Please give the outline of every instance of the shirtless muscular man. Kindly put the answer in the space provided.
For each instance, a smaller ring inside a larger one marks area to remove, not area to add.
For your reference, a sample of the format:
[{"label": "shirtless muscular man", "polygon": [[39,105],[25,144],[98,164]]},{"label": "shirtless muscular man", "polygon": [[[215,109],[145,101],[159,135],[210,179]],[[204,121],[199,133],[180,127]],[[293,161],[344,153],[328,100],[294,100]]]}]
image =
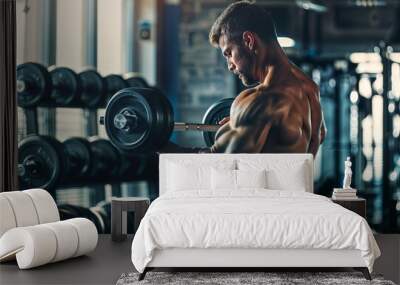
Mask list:
[{"label": "shirtless muscular man", "polygon": [[238,95],[232,104],[230,112],[230,117],[222,121],[223,125],[216,134],[214,145],[208,149],[190,149],[171,144],[168,151],[177,152],[189,152],[197,151],[201,152],[226,153],[311,153],[315,156],[320,145],[323,141],[326,133],[319,97],[319,91],[317,85],[289,60],[278,42],[274,24],[270,15],[263,7],[246,1],[240,1],[230,5],[225,9],[212,26],[209,37],[211,44],[216,47],[220,48],[227,62],[228,69],[240,78],[243,84],[250,87]]}]

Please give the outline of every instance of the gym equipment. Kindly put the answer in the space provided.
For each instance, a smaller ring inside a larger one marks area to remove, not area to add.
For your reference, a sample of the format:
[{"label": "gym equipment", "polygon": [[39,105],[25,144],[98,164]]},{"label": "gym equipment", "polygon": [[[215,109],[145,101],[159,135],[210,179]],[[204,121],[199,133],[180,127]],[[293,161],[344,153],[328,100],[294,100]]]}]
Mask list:
[{"label": "gym equipment", "polygon": [[94,70],[87,70],[79,73],[79,77],[82,85],[81,100],[84,105],[88,108],[95,108],[100,107],[103,102],[104,104],[106,92],[106,84],[102,77],[99,73]]},{"label": "gym equipment", "polygon": [[51,78],[46,68],[38,63],[28,62],[17,66],[17,72],[16,76],[17,80],[16,86],[18,102],[19,106],[25,108],[36,106],[40,102],[45,100],[49,98],[50,92],[52,85]]},{"label": "gym equipment", "polygon": [[[92,108],[100,107],[105,105],[106,83],[100,74],[94,70],[83,71],[77,75],[72,69],[64,67],[50,67],[48,71],[43,65],[36,63],[29,62],[17,66],[17,89],[18,103],[20,107],[27,108],[37,106],[83,107]],[[115,76],[108,80],[112,89],[115,84]],[[127,83],[122,86],[126,87]]]},{"label": "gym equipment", "polygon": [[[100,123],[105,125],[106,132],[112,143],[118,148],[124,151],[149,152],[158,149],[167,143],[171,135],[172,131],[183,131],[192,130],[208,132],[215,132],[222,126],[215,124],[173,123],[173,111],[170,103],[160,90],[153,88],[127,88],[120,91],[112,97],[107,106],[105,116],[100,119]],[[210,107],[207,111],[203,121],[217,123],[217,119],[225,117],[229,114],[230,105],[233,101],[233,97],[219,102]]]},{"label": "gym equipment", "polygon": [[140,76],[136,73],[129,73],[124,76],[124,77],[129,87],[146,88],[150,88],[150,86],[144,78]]},{"label": "gym equipment", "polygon": [[60,216],[60,220],[66,220],[79,217],[85,218],[89,220],[94,223],[99,234],[105,233],[105,226],[104,222],[102,218],[98,213],[91,210],[91,209],[76,205],[64,204],[60,204],[62,205],[58,205],[58,209]]},{"label": "gym equipment", "polygon": [[116,93],[122,89],[129,87],[128,82],[124,80],[124,79],[122,76],[114,74],[110,74],[104,78],[107,87],[106,98],[106,104],[112,96]]},{"label": "gym equipment", "polygon": [[92,157],[90,146],[84,139],[76,138],[67,139],[64,144],[54,138],[49,136],[39,136],[33,135],[27,137],[20,142],[19,147],[19,157],[18,172],[21,189],[34,188],[44,188],[49,190],[54,188],[59,183],[66,182],[68,177],[73,178],[76,180],[84,178],[87,174],[90,168]]},{"label": "gym equipment", "polygon": [[37,188],[52,189],[60,179],[63,172],[64,174],[68,167],[68,163],[66,159],[62,159],[65,155],[65,151],[61,143],[54,138],[47,136],[41,136],[31,135],[21,141],[18,146],[18,173],[20,188],[22,189]]},{"label": "gym equipment", "polygon": [[51,190],[60,185],[82,185],[86,183],[121,181],[129,181],[146,178],[148,166],[147,157],[142,155],[130,156],[129,157],[121,155],[120,151],[116,148],[107,140],[94,137],[90,138],[90,142],[84,138],[79,138],[75,137],[66,140],[62,143],[52,137],[44,136],[31,135],[22,140],[19,145],[19,156],[18,171],[20,186],[23,189],[34,188],[43,188]]},{"label": "gym equipment", "polygon": [[54,103],[58,106],[68,106],[79,105],[80,92],[82,90],[80,78],[78,76],[72,69],[64,67],[51,67],[49,69],[52,83],[52,87],[50,97]]},{"label": "gym equipment", "polygon": [[108,140],[96,137],[89,138],[90,145],[90,149],[93,154],[92,165],[89,175],[92,178],[110,178],[118,176],[119,169],[118,165],[121,158],[119,152]]},{"label": "gym equipment", "polygon": [[134,180],[140,178],[143,174],[147,167],[147,156],[142,155],[128,156],[123,155],[119,149],[118,149],[108,140],[96,137],[90,137],[90,149],[93,154],[93,158],[91,172],[89,175],[94,180],[107,179],[111,181],[115,180],[128,181]]},{"label": "gym equipment", "polygon": [[[230,109],[232,104],[234,100],[234,98],[224,98],[215,103],[209,107],[204,116],[202,120],[202,123],[206,125],[218,125],[219,122],[226,117],[230,117]],[[209,147],[213,145],[215,140],[215,133],[211,132],[203,132],[203,136],[206,144]]]},{"label": "gym equipment", "polygon": [[111,233],[111,206],[110,202],[102,201],[95,206],[90,208],[91,211],[99,216],[102,220],[102,222],[104,226],[104,233],[108,233],[107,234]]},{"label": "gym equipment", "polygon": [[87,176],[91,168],[92,164],[92,158],[93,154],[90,148],[90,143],[86,139],[77,137],[66,139],[63,143],[69,161],[69,165],[67,175],[69,177],[83,178]]}]

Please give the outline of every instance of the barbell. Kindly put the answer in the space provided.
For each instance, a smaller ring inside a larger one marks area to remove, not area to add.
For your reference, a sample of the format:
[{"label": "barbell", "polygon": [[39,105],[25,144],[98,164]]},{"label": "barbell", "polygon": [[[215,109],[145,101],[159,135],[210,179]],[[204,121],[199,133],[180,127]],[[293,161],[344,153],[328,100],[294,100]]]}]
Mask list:
[{"label": "barbell", "polygon": [[100,124],[104,125],[107,134],[111,142],[118,148],[127,152],[149,152],[157,150],[163,147],[169,139],[173,131],[202,131],[207,145],[210,146],[214,143],[214,134],[222,126],[217,123],[224,118],[229,116],[230,108],[234,98],[225,98],[217,102],[210,107],[205,114],[201,123],[174,122],[173,118],[174,116],[172,107],[166,96],[158,88],[126,88],[115,94],[108,102],[104,116],[100,118]]}]

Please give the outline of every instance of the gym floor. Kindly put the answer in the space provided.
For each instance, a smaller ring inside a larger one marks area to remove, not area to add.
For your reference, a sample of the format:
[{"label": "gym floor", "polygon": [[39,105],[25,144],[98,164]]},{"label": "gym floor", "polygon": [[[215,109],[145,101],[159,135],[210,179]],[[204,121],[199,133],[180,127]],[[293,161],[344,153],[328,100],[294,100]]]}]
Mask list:
[{"label": "gym floor", "polygon": [[[28,284],[115,284],[122,273],[131,272],[135,270],[130,259],[130,249],[133,236],[130,236],[125,242],[111,242],[111,235],[100,235],[98,245],[96,250],[87,256],[80,257],[28,270],[19,270],[15,262],[9,262],[0,265],[0,284],[5,285]],[[399,284],[400,280],[400,235],[377,235],[375,236],[383,255],[376,261],[374,271],[375,273],[382,274],[387,279]]]}]

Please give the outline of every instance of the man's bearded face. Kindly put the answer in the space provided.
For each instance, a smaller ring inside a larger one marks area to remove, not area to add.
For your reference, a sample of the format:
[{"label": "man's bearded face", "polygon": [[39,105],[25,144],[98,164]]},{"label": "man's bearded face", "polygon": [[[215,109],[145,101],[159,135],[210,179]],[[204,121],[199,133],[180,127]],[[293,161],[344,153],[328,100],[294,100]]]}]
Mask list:
[{"label": "man's bearded face", "polygon": [[255,60],[255,54],[246,48],[242,42],[235,42],[227,40],[226,36],[222,36],[220,40],[220,47],[223,54],[227,62],[228,68],[230,71],[239,76],[242,82],[245,86],[249,86],[258,83],[254,75]]}]

